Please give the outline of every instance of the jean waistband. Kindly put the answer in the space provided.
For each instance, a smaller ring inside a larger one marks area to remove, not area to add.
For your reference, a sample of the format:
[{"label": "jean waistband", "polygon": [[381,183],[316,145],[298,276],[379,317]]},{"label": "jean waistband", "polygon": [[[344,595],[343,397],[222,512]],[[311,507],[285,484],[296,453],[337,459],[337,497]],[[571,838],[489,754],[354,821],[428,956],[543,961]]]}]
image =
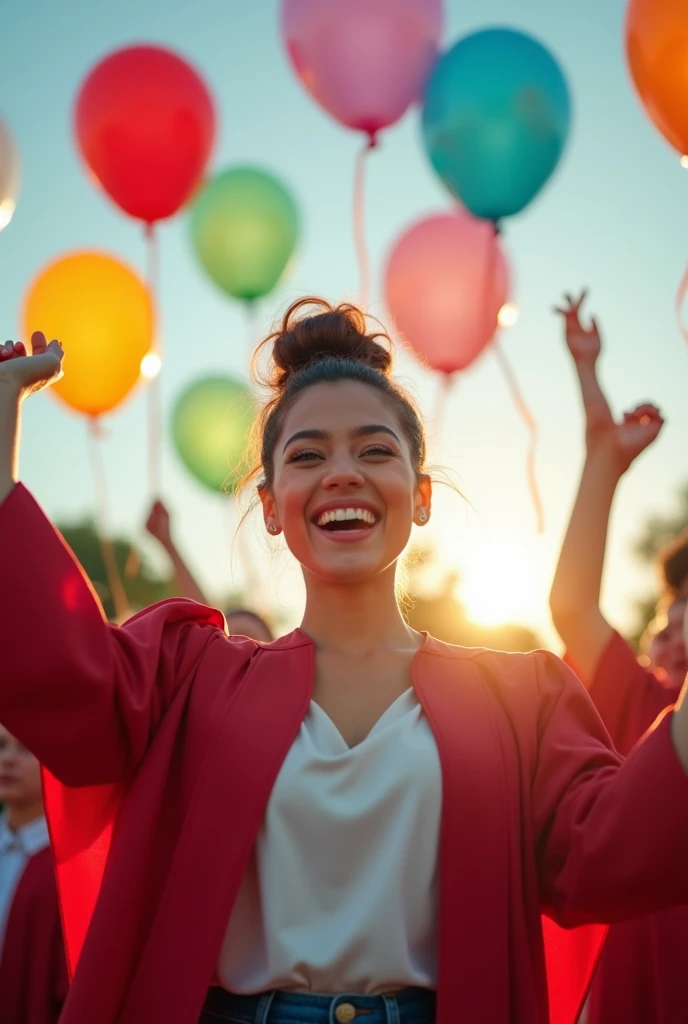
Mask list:
[{"label": "jean waistband", "polygon": [[276,990],[250,995],[240,995],[215,987],[210,989],[199,1024],[220,1024],[224,1021],[234,1024],[351,1024],[434,1024],[435,1016],[436,994],[434,990],[417,987],[408,987],[385,995],[365,995],[354,993],[327,995]]}]

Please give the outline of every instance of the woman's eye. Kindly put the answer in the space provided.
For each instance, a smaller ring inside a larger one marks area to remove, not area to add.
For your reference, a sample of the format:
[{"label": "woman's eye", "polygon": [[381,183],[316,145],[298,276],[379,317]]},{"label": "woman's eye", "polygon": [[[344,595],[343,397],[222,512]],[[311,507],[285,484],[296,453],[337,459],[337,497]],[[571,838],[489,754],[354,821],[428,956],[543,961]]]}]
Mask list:
[{"label": "woman's eye", "polygon": [[364,455],[379,455],[390,456],[396,454],[390,448],[381,444],[379,445],[373,445],[366,448],[361,454]]},{"label": "woman's eye", "polygon": [[288,457],[287,461],[290,463],[300,461],[311,461],[322,457],[319,452],[312,450],[301,450],[291,453]]}]

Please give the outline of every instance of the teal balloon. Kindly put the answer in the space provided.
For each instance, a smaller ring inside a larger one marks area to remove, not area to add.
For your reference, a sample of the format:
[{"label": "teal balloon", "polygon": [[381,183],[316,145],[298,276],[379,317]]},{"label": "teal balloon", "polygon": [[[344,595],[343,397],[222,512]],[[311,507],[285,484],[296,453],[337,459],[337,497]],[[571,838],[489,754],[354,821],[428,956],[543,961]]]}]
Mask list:
[{"label": "teal balloon", "polygon": [[439,59],[426,85],[422,115],[423,139],[431,164],[451,193],[475,216],[497,222],[526,208],[551,176],[561,157],[570,131],[571,103],[565,76],[554,57],[536,39],[517,31],[506,29],[488,29],[464,37]]},{"label": "teal balloon", "polygon": [[255,402],[252,394],[244,385],[230,377],[214,376],[197,380],[188,386],[178,398],[172,415],[172,437],[178,455],[185,467],[199,482],[212,491],[233,493],[246,471],[246,453],[248,436],[255,413]]},{"label": "teal balloon", "polygon": [[227,294],[234,298],[250,302],[268,294],[278,283],[295,249],[298,236],[298,211],[293,198],[281,182],[265,171],[250,167],[237,167],[222,172],[205,185],[191,208],[190,226],[193,249],[202,266],[214,282]]}]

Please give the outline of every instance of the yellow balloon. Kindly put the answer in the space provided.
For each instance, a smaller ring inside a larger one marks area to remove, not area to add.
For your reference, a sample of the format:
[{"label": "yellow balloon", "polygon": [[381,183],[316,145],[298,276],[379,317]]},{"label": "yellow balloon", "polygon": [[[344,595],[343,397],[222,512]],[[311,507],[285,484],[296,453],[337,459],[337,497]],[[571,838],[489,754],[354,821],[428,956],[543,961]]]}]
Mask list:
[{"label": "yellow balloon", "polygon": [[111,411],[128,396],[141,376],[141,362],[153,347],[153,310],[149,292],[142,280],[125,263],[99,252],[81,251],[62,257],[45,268],[32,283],[25,301],[23,322],[28,341],[34,331],[42,331],[49,341],[55,338],[62,343],[65,353],[63,378],[49,390],[71,408],[92,417]]}]

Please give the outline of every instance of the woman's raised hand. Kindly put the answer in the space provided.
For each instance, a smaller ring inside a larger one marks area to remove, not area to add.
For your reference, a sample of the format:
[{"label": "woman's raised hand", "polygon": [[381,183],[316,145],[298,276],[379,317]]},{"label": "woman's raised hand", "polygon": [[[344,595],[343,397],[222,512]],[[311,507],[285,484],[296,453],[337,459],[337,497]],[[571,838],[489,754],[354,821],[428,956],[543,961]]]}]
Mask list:
[{"label": "woman's raised hand", "polygon": [[54,340],[48,344],[45,335],[41,332],[35,332],[32,336],[32,354],[28,355],[24,343],[8,341],[0,347],[0,389],[9,386],[18,397],[22,398],[55,382],[62,376],[62,367],[63,351],[58,341]]},{"label": "woman's raised hand", "polygon": [[171,540],[171,536],[170,519],[168,511],[162,501],[156,500],[153,505],[146,523],[146,530],[165,547],[169,547]]},{"label": "woman's raised hand", "polygon": [[555,311],[564,318],[566,343],[573,358],[577,364],[584,363],[595,364],[600,354],[601,348],[601,339],[598,326],[594,317],[590,317],[590,326],[586,327],[581,322],[581,308],[587,296],[587,289],[582,291],[579,297],[575,300],[568,292],[564,297],[565,301],[562,306],[555,307]]},{"label": "woman's raised hand", "polygon": [[655,406],[649,403],[644,403],[624,414],[623,421],[615,425],[615,442],[622,460],[626,464],[626,468],[648,447],[655,441],[663,425],[664,421],[660,410]]}]

